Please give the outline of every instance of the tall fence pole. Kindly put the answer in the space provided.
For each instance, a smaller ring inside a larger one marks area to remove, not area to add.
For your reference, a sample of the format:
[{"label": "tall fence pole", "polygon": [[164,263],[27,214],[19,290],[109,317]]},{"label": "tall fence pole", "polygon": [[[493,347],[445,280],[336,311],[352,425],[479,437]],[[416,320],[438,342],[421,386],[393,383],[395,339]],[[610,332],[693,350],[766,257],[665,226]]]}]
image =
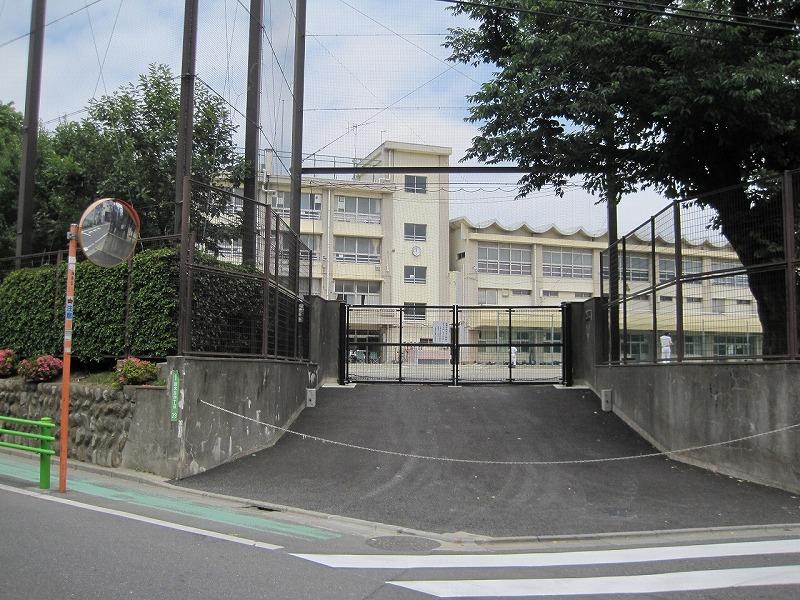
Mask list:
[{"label": "tall fence pole", "polygon": [[627,312],[627,305],[628,277],[629,279],[626,243],[626,239],[624,236],[621,241],[622,245],[622,284],[623,288],[622,295],[622,309],[623,315],[622,338],[622,350],[621,354],[623,363],[627,363],[628,353],[628,335]]},{"label": "tall fence pole", "polygon": [[682,281],[683,277],[682,258],[682,236],[681,213],[681,201],[678,200],[673,203],[674,249],[675,271],[675,284],[676,328],[677,350],[677,361],[682,362],[684,358],[685,344],[684,336],[683,301]]},{"label": "tall fence pole", "polygon": [[182,221],[183,211],[180,204],[185,198],[184,189],[186,178],[191,176],[192,166],[194,90],[196,71],[197,26],[198,16],[198,0],[185,0],[183,31],[183,41],[180,98],[180,110],[178,124],[176,158],[176,200],[174,230],[175,234],[182,233]]},{"label": "tall fence pole", "polygon": [[783,175],[783,191],[782,198],[784,247],[786,266],[785,271],[787,338],[787,353],[790,358],[796,358],[798,353],[797,316],[797,299],[796,248],[795,229],[796,231],[793,180],[793,174],[787,171]]},{"label": "tall fence pole", "polygon": [[20,257],[32,253],[33,207],[33,197],[38,135],[39,114],[46,4],[46,0],[33,0],[31,8],[31,22],[29,44],[25,107],[22,145],[20,155],[20,163],[16,231],[16,243],[17,269],[22,266]]},{"label": "tall fence pole", "polygon": [[269,323],[270,309],[270,269],[271,231],[272,207],[268,204],[265,208],[265,229],[263,266],[264,272],[264,284],[262,316],[262,338],[261,353],[263,357],[267,357],[269,353]]},{"label": "tall fence pole", "polygon": [[[262,31],[263,21],[263,0],[250,0],[250,14],[248,52],[247,92],[245,134],[245,159],[251,169],[244,180],[244,196],[257,201],[258,157],[258,138],[260,123]],[[245,201],[243,205],[243,263],[254,265],[256,260],[256,203]]]},{"label": "tall fence pole", "polygon": [[650,223],[651,247],[651,273],[652,283],[651,287],[652,315],[652,362],[657,362],[658,358],[658,343],[659,337],[657,331],[657,292],[656,288],[657,282],[656,275],[657,277],[656,263],[657,259],[656,248],[656,235],[655,218],[651,216]]},{"label": "tall fence pole", "polygon": [[[303,127],[304,88],[306,21],[306,0],[295,0],[295,39],[292,128],[291,185],[290,228],[299,235],[300,231],[301,209],[300,205],[302,184],[301,176],[302,160]],[[289,267],[292,272],[289,280],[293,282],[292,290],[296,295],[299,290],[299,247],[295,246],[291,250]]]}]

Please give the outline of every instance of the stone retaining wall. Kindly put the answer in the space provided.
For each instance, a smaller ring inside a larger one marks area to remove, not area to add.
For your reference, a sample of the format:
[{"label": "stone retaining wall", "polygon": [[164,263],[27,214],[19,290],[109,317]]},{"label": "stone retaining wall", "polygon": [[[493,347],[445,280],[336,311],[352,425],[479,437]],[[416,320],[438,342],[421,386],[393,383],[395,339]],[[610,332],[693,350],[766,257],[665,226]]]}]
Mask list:
[{"label": "stone retaining wall", "polygon": [[[133,413],[135,402],[130,394],[96,386],[71,384],[70,457],[107,467],[116,467],[120,465]],[[0,379],[0,414],[27,419],[37,419],[48,416],[60,423],[59,409],[61,392],[61,382],[33,384],[24,382],[21,378]],[[24,444],[35,445],[39,443],[27,439],[4,436],[4,440]],[[58,439],[59,427],[55,431]],[[12,429],[17,426],[5,426]]]}]

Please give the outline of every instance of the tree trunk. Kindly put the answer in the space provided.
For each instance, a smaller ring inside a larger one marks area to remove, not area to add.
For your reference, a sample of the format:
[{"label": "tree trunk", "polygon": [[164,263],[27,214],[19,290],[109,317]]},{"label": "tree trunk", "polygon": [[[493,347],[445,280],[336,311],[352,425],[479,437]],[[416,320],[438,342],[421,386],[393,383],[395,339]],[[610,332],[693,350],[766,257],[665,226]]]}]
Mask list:
[{"label": "tree trunk", "polygon": [[738,256],[743,266],[750,268],[761,267],[767,269],[748,273],[749,288],[757,304],[758,314],[763,331],[762,354],[766,356],[784,355],[788,352],[785,276],[785,268],[782,264],[770,269],[767,265],[784,260],[784,247],[780,191],[747,190],[743,189],[717,194],[703,199],[703,203],[717,210],[719,228]]}]

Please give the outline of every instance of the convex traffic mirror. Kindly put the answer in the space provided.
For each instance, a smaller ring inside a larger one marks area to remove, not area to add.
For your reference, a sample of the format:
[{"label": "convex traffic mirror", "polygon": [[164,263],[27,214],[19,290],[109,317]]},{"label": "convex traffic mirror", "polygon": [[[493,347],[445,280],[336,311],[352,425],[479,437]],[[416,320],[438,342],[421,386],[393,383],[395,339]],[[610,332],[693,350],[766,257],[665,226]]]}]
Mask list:
[{"label": "convex traffic mirror", "polygon": [[82,215],[79,226],[79,243],[84,254],[92,263],[105,267],[110,267],[126,261],[134,251],[139,237],[140,220],[138,215],[131,205],[121,199],[104,198],[96,201],[89,206]]}]

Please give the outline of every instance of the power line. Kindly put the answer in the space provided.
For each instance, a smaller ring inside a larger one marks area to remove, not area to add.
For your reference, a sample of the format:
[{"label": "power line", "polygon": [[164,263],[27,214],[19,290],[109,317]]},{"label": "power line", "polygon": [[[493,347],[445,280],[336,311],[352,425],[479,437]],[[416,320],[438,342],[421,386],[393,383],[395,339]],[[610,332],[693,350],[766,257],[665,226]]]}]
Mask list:
[{"label": "power line", "polygon": [[[60,17],[50,21],[45,24],[45,28],[50,26],[91,7],[92,6],[105,0],[93,0],[93,1]],[[0,48],[4,47],[14,42],[29,36],[33,33],[33,31],[29,31],[16,37],[8,40],[0,44]]]},{"label": "power line", "polygon": [[[455,68],[451,64],[447,69],[441,72],[437,75],[418,86],[391,104],[385,107],[373,114],[362,122],[356,126],[360,126],[365,124],[375,117],[392,108],[393,105],[397,104],[406,98],[412,95],[422,88],[428,85]],[[327,148],[344,137],[349,134],[351,130],[348,131],[330,141],[309,155],[305,160]]]},{"label": "power line", "polygon": [[[447,62],[404,36],[369,15],[358,9],[345,0],[338,0],[343,4],[365,17],[374,23],[392,33],[436,60],[444,64],[448,64]],[[452,69],[456,72],[478,85],[482,85],[482,82],[478,81],[466,73],[457,69]]]},{"label": "power line", "polygon": [[[676,6],[660,5],[664,9],[672,11],[677,11],[704,16],[714,16],[727,18],[732,17],[739,19],[745,19],[760,22],[775,24],[781,24],[791,26],[796,26],[796,22],[787,20],[777,19],[766,17],[743,15],[733,15],[729,13],[717,12],[706,9],[689,8]],[[652,8],[654,4],[639,0],[619,0],[623,3],[637,5]]]},{"label": "power line", "polygon": [[394,37],[398,36],[405,37],[444,37],[449,34],[445,31],[440,33],[329,33],[307,34],[307,37]]},{"label": "power line", "polygon": [[[376,110],[382,109],[384,107],[376,106],[364,106],[362,107],[320,107],[304,108],[304,112],[347,111]],[[392,107],[392,110],[466,110],[472,107],[468,106],[444,106],[429,105],[425,106],[398,106]]]},{"label": "power line", "polygon": [[[262,34],[266,40],[280,72],[287,87],[291,95],[293,96],[292,87],[282,67],[270,37],[267,33],[263,23],[261,23],[260,27]],[[238,4],[247,12],[249,19],[253,18],[248,9],[240,0],[237,0]]]},{"label": "power line", "polygon": [[[692,33],[631,24],[559,13],[481,3],[468,0],[434,0],[443,3],[492,9],[506,12],[532,14],[540,16],[552,17],[591,24],[625,28],[653,33],[657,33],[699,40],[713,41],[726,43],[730,41],[722,38]],[[794,49],[784,46],[777,46],[773,44],[761,43],[748,40],[736,40],[739,44],[776,49],[789,50]],[[619,8],[621,7],[608,4],[608,8]]]},{"label": "power line", "polygon": [[271,150],[284,169],[289,170],[287,166],[283,161],[274,146],[268,135],[264,131],[260,123],[254,123],[234,105],[199,76],[195,75],[196,79],[226,104],[247,122],[253,123],[257,128],[266,141],[270,150]]},{"label": "power line", "polygon": [[642,6],[642,3],[629,0],[620,0],[622,4],[611,4],[606,2],[587,0],[557,0],[558,2],[582,6],[586,6],[615,9],[622,9],[640,13],[661,16],[680,18],[697,21],[731,26],[760,28],[788,32],[794,32],[794,23],[789,27],[786,26],[762,22],[758,23],[749,23],[733,21],[728,20],[709,15],[703,15],[695,13],[691,14],[683,14],[671,12],[666,12],[672,10],[670,6],[664,6],[664,11],[656,10],[651,7]]}]

